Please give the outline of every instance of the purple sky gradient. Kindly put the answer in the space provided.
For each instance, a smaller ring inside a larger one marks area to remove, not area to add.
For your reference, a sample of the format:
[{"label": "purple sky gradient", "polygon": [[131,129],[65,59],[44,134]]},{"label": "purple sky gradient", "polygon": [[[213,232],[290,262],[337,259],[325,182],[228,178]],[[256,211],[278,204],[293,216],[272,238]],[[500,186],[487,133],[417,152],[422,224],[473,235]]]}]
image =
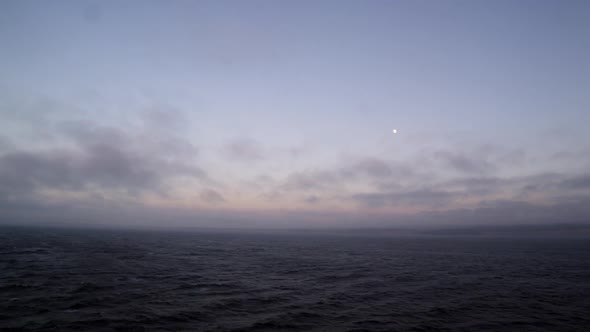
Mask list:
[{"label": "purple sky gradient", "polygon": [[590,220],[590,5],[588,1],[542,1],[0,1],[0,223],[60,222],[141,225],[232,227],[361,227],[409,225],[572,223]]}]

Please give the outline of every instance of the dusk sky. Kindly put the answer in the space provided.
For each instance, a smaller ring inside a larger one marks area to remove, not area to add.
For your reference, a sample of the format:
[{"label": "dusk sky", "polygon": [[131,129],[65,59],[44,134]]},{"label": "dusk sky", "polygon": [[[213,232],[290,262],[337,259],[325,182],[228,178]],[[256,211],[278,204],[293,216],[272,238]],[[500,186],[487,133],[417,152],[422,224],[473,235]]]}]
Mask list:
[{"label": "dusk sky", "polygon": [[590,1],[40,1],[0,1],[0,223],[61,223],[145,226],[268,227],[356,227],[590,223]]}]

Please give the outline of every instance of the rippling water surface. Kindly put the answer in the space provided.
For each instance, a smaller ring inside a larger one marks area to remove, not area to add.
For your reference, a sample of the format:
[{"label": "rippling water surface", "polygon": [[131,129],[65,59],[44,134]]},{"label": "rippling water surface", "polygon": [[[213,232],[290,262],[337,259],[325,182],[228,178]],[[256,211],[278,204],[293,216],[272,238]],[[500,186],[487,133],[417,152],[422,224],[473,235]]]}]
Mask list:
[{"label": "rippling water surface", "polygon": [[472,238],[444,237],[383,237],[303,234],[224,234],[0,228],[0,327],[5,329],[90,330],[306,331],[479,330],[549,330],[583,331],[590,326],[590,242],[585,240]]}]

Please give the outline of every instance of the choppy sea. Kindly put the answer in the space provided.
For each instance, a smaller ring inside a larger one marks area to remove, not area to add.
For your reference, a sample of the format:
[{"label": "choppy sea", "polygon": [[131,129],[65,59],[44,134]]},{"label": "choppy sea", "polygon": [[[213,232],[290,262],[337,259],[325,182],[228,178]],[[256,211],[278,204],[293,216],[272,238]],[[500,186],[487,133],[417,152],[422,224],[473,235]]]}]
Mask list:
[{"label": "choppy sea", "polygon": [[586,239],[473,237],[465,236],[377,236],[346,234],[253,233],[173,232],[0,227],[0,329],[4,330],[195,331],[420,331],[438,330],[461,331],[590,331],[590,242]]}]

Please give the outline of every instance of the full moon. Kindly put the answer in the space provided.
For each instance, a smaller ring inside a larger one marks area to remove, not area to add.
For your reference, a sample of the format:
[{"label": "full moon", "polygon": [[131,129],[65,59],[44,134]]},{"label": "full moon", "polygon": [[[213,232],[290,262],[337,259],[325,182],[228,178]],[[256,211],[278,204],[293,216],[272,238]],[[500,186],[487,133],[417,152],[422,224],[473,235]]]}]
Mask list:
[{"label": "full moon", "polygon": [[393,134],[397,134],[397,129],[394,129],[392,130]]}]

